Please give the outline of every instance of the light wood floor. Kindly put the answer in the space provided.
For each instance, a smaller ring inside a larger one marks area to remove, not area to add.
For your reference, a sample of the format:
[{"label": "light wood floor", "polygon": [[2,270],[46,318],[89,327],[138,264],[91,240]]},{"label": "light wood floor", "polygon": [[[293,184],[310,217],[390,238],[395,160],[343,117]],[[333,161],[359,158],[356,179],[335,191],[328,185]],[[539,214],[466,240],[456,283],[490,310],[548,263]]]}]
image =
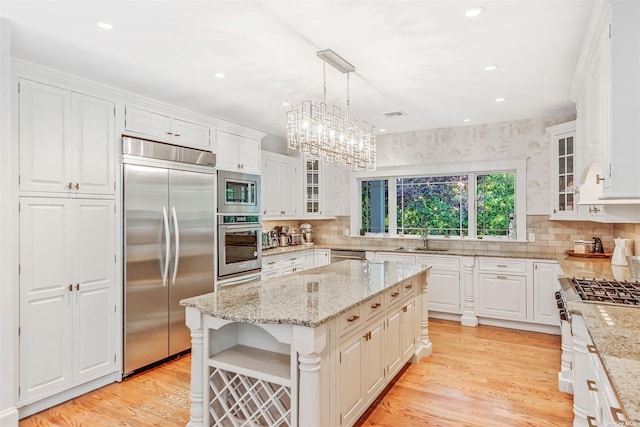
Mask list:
[{"label": "light wood floor", "polygon": [[[557,391],[557,374],[560,358],[560,337],[485,326],[475,328],[463,327],[456,323],[430,319],[430,335],[434,350],[433,354],[416,365],[410,365],[375,408],[370,409],[367,418],[359,421],[360,426],[483,426],[570,426],[572,421],[572,396]],[[188,420],[189,404],[189,377],[190,357],[185,357],[119,383],[113,384],[22,420],[19,427],[48,426],[184,426]]]}]

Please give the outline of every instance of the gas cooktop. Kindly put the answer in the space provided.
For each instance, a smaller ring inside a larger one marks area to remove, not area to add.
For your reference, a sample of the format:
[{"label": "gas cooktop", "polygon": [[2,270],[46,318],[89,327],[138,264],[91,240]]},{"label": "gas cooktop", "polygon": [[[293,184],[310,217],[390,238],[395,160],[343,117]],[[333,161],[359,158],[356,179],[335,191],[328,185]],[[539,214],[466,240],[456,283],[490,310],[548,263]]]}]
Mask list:
[{"label": "gas cooktop", "polygon": [[640,306],[640,283],[636,282],[609,280],[587,279],[582,279],[572,278],[571,283],[578,294],[583,301],[605,302],[617,304],[633,305]]}]

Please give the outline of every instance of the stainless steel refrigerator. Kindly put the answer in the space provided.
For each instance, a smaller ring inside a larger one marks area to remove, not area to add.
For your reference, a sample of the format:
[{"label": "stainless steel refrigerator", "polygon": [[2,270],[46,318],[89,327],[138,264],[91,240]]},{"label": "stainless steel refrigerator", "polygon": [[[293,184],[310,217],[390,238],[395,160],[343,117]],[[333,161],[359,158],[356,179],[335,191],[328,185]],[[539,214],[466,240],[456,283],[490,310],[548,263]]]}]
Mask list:
[{"label": "stainless steel refrigerator", "polygon": [[123,176],[125,244],[124,323],[124,376],[137,370],[190,348],[190,333],[185,324],[185,309],[178,303],[182,299],[214,291],[215,232],[215,155],[208,152],[126,137],[123,140]]}]

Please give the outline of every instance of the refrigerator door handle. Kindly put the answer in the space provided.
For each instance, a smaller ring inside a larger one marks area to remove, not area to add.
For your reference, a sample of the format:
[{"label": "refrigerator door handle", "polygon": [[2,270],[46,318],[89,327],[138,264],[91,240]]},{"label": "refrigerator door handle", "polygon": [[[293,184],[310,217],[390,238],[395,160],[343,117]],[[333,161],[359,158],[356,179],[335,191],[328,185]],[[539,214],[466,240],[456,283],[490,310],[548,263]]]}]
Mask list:
[{"label": "refrigerator door handle", "polygon": [[166,206],[163,206],[163,217],[165,236],[166,245],[165,254],[165,264],[163,269],[162,280],[163,287],[167,287],[167,281],[169,265],[170,251],[170,236],[169,223]]},{"label": "refrigerator door handle", "polygon": [[172,279],[172,285],[176,285],[176,279],[178,270],[180,254],[180,241],[179,228],[177,216],[175,206],[172,206],[172,217],[174,225],[175,231],[175,252],[174,265]]}]

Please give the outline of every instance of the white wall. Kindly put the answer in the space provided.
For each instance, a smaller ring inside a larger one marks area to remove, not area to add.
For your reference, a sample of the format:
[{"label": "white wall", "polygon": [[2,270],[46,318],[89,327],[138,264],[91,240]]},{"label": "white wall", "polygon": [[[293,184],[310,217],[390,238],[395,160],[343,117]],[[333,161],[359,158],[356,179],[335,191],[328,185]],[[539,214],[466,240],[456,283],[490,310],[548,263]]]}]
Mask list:
[{"label": "white wall", "polygon": [[[547,127],[575,119],[575,114],[555,117],[533,118],[514,121],[418,131],[377,136],[377,165],[381,167],[445,163],[454,163],[459,161],[482,160],[500,160],[527,157],[527,215],[547,215],[550,211],[550,181],[551,167],[550,140],[544,133]],[[341,189],[343,182],[337,182],[337,190]]]},{"label": "white wall", "polygon": [[[15,407],[17,371],[16,325],[17,309],[15,302],[17,298],[17,287],[14,280],[14,275],[16,259],[14,255],[15,229],[15,217],[17,213],[7,207],[15,207],[14,192],[15,186],[12,167],[4,167],[0,168],[0,201],[3,206],[0,210],[0,390],[0,427],[11,427],[18,426],[18,413]],[[0,17],[0,158],[10,162],[13,158],[12,147],[12,127],[11,113],[12,109],[10,35],[10,22],[4,18]]]}]

